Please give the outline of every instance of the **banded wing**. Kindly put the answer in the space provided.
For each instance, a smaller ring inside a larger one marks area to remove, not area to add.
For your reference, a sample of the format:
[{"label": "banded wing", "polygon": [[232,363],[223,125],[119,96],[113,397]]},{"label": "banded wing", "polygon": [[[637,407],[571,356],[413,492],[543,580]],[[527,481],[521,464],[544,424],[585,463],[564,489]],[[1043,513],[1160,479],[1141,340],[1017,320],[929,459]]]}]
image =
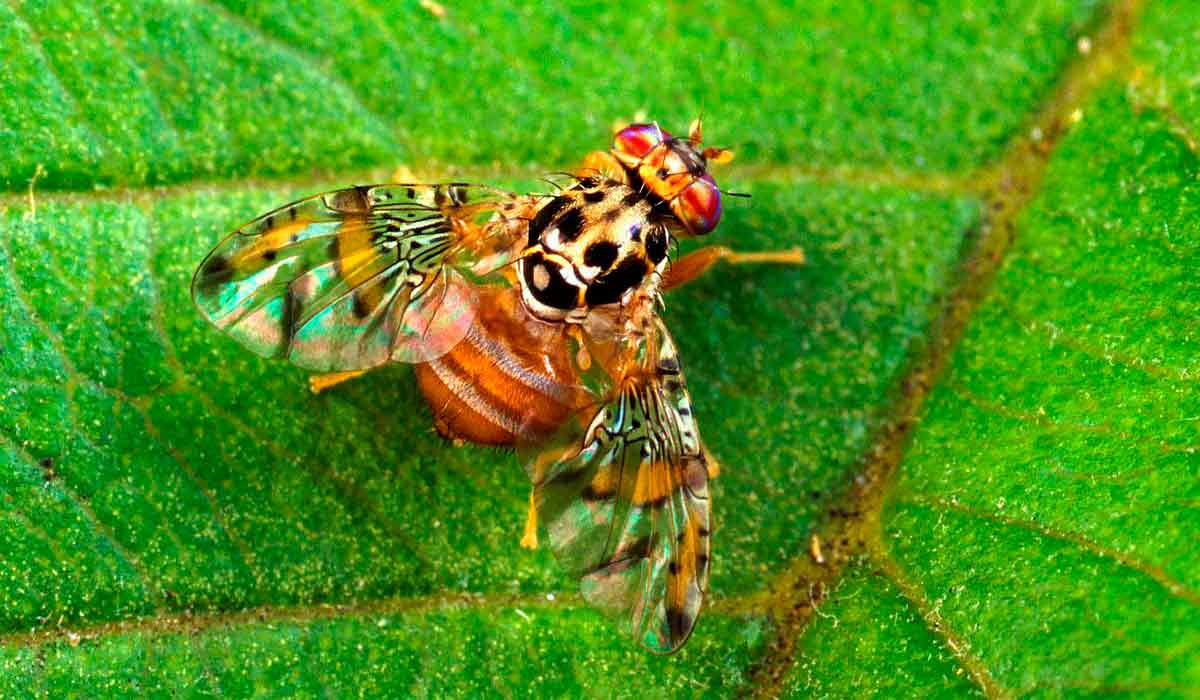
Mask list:
[{"label": "banded wing", "polygon": [[531,203],[487,189],[459,184],[440,185],[384,185],[355,187],[316,195],[279,208],[238,229],[209,253],[194,275],[191,292],[196,305],[212,323],[261,356],[287,358],[296,365],[318,371],[364,370],[390,360],[413,363],[428,361],[447,352],[464,337],[476,313],[475,277],[503,266],[514,255],[527,227],[521,211]]},{"label": "banded wing", "polygon": [[537,510],[559,561],[581,578],[581,593],[590,604],[620,617],[630,633],[648,650],[669,654],[683,645],[693,629],[708,582],[710,542],[710,509],[707,456],[700,441],[673,341],[658,319],[635,350],[640,368],[616,382],[581,436],[568,434],[532,460],[528,467],[534,481]]}]

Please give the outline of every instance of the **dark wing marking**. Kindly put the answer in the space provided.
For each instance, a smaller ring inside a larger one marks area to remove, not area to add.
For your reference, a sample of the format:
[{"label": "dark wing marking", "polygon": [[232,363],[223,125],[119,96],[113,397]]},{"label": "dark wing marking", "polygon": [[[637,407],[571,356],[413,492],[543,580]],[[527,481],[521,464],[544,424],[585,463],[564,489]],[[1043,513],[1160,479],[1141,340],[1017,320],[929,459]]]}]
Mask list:
[{"label": "dark wing marking", "polygon": [[535,483],[537,511],[560,563],[580,577],[583,596],[600,609],[621,616],[634,638],[651,651],[669,654],[683,645],[693,629],[707,585],[710,547],[710,507],[707,465],[673,342],[657,318],[641,352],[650,352],[647,370],[623,379],[595,414],[583,435],[549,446],[527,466]]},{"label": "dark wing marking", "polygon": [[[261,356],[283,357],[302,367],[319,371],[362,370],[388,361],[423,362],[442,355],[462,339],[474,318],[476,299],[471,265],[490,253],[489,264],[496,268],[523,237],[527,223],[495,214],[490,222],[478,223],[474,219],[497,211],[514,197],[476,186],[448,185],[386,185],[355,187],[308,197],[264,215],[234,232],[209,254],[194,274],[192,292],[196,305],[212,323]],[[468,204],[469,195],[480,199]]]}]

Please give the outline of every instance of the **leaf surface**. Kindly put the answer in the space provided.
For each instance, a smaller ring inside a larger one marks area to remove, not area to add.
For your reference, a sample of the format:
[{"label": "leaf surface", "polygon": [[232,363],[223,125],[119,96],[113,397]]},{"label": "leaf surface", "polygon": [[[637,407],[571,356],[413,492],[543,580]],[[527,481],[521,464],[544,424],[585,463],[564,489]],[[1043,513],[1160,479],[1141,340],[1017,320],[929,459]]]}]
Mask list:
[{"label": "leaf surface", "polygon": [[[0,11],[0,335],[0,696],[248,695],[965,697],[1126,695],[1185,698],[1198,689],[1200,559],[1197,550],[1200,293],[1191,268],[1200,255],[1196,12],[1189,3],[1076,0],[807,3],[801,9],[731,3],[426,10],[418,3],[119,2],[103,5],[11,0]],[[187,294],[193,268],[226,231],[278,205],[320,190],[401,176],[424,180],[471,179],[523,190],[546,189],[534,176],[570,167],[639,109],[677,132],[703,110],[706,140],[739,152],[717,179],[754,199],[729,199],[721,228],[705,241],[751,250],[804,246],[805,267],[724,266],[668,297],[666,321],[679,346],[701,432],[719,460],[711,592],[691,642],[674,658],[647,656],[584,605],[549,553],[519,548],[529,483],[511,453],[450,446],[436,436],[407,366],[391,366],[314,398],[300,370],[252,356],[202,322]]]}]

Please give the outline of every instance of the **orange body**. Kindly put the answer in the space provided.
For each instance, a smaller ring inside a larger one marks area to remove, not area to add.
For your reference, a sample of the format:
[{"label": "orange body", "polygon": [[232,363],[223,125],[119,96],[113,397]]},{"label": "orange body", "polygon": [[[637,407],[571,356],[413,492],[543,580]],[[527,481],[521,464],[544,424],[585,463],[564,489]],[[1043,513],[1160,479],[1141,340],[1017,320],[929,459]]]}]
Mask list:
[{"label": "orange body", "polygon": [[418,384],[433,413],[437,430],[443,437],[487,445],[508,446],[535,442],[548,436],[560,427],[581,404],[582,394],[567,354],[566,324],[542,322],[527,312],[514,289],[482,289],[477,316],[466,337],[448,353],[432,361],[414,366]]}]

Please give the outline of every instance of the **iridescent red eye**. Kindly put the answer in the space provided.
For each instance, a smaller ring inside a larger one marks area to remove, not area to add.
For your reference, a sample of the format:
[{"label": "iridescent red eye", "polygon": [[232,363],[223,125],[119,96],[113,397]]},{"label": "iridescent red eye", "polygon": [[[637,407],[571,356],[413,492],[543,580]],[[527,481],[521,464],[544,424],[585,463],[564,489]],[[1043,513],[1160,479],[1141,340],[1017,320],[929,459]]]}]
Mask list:
[{"label": "iridescent red eye", "polygon": [[670,134],[664,131],[655,123],[648,124],[632,124],[619,131],[614,137],[612,149],[613,154],[627,167],[635,167],[641,159],[662,142],[671,138]]},{"label": "iridescent red eye", "polygon": [[671,201],[670,205],[673,213],[692,235],[703,235],[713,230],[719,222],[722,212],[722,206],[720,192],[711,175],[706,174],[698,178]]}]

